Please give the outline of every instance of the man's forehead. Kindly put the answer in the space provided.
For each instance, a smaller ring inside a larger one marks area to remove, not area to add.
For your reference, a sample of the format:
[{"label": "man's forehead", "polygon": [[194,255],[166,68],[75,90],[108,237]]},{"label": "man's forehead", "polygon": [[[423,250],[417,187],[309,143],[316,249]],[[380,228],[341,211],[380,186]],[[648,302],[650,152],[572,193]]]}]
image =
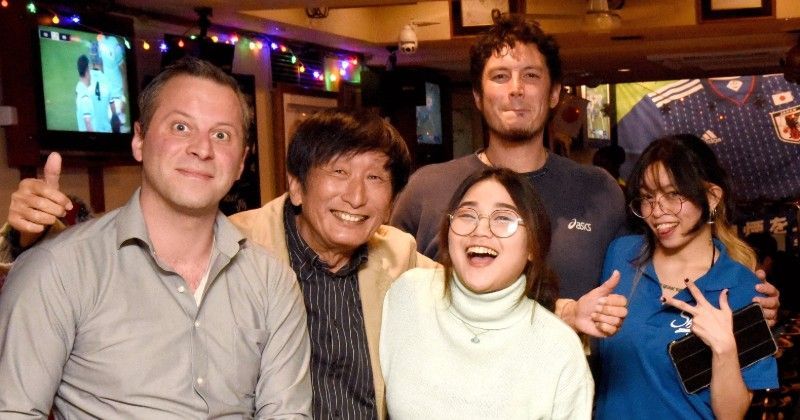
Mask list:
[{"label": "man's forehead", "polygon": [[327,166],[337,164],[349,164],[354,163],[357,161],[362,164],[367,163],[373,164],[382,168],[385,167],[388,162],[389,158],[387,154],[381,151],[373,150],[369,150],[363,151],[357,150],[355,151],[346,151],[333,156],[326,162],[321,164],[320,166]]}]

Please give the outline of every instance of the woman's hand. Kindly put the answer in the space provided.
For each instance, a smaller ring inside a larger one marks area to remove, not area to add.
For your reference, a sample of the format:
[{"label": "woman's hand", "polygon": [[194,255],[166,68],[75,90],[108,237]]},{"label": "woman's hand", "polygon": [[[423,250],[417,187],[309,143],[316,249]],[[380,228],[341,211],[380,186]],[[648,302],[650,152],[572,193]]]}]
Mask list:
[{"label": "woman's hand", "polygon": [[728,289],[721,291],[719,299],[720,306],[719,310],[707,300],[693,282],[687,282],[687,288],[697,303],[695,307],[672,297],[662,298],[662,301],[692,316],[691,331],[697,335],[716,354],[736,353],[736,344],[733,332],[732,312],[728,302]]}]

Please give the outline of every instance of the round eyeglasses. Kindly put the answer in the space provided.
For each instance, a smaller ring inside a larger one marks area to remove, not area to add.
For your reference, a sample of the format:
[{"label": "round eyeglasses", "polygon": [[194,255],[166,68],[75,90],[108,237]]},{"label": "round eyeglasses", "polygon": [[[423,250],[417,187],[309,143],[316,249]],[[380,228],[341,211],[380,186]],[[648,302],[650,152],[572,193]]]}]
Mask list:
[{"label": "round eyeglasses", "polygon": [[629,207],[635,216],[642,218],[646,218],[653,214],[656,204],[664,214],[676,215],[681,211],[683,203],[688,200],[677,192],[670,192],[659,195],[643,197],[637,197],[630,202]]},{"label": "round eyeglasses", "polygon": [[457,235],[462,236],[466,236],[472,234],[477,228],[481,219],[488,219],[489,230],[495,236],[499,238],[506,238],[512,236],[517,230],[520,225],[524,225],[523,221],[517,213],[511,210],[500,209],[494,211],[487,216],[481,215],[474,208],[460,208],[448,215],[450,220],[450,230]]}]

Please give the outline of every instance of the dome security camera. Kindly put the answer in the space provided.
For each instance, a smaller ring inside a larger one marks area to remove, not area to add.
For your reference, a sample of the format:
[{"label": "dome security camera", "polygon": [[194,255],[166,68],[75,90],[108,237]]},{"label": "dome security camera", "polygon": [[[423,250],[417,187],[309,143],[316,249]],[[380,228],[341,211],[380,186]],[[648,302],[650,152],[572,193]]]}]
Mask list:
[{"label": "dome security camera", "polygon": [[404,25],[400,32],[398,41],[398,45],[399,51],[405,54],[412,54],[416,52],[418,45],[418,41],[417,36],[412,25],[408,24]]}]

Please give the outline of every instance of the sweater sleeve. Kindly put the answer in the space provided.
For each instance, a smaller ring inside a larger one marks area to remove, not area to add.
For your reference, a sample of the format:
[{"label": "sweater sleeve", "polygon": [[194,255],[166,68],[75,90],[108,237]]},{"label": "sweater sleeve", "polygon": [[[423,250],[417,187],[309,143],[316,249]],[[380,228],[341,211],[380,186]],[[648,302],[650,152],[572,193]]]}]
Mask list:
[{"label": "sweater sleeve", "polygon": [[[552,419],[591,419],[594,390],[594,382],[584,355],[582,351],[573,351],[565,362],[563,370],[558,382],[558,387],[556,393],[556,398],[553,404]],[[574,346],[575,350],[580,350],[581,346]]]}]

